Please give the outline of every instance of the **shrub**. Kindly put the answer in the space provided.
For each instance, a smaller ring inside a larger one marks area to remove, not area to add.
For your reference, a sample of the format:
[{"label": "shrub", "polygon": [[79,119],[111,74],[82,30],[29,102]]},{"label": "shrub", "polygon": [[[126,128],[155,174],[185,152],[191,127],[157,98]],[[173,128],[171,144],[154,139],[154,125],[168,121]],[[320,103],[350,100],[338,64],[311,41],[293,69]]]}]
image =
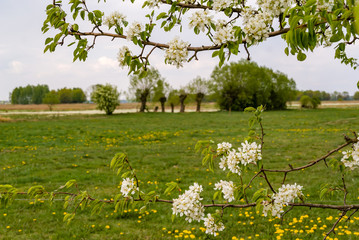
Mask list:
[{"label": "shrub", "polygon": [[97,104],[97,108],[100,110],[104,110],[105,111],[107,115],[111,115],[119,104],[119,99],[118,101],[119,96],[119,92],[118,92],[116,87],[109,85],[111,84],[108,84],[104,85],[96,85],[93,92],[92,91],[91,97],[92,101]]}]

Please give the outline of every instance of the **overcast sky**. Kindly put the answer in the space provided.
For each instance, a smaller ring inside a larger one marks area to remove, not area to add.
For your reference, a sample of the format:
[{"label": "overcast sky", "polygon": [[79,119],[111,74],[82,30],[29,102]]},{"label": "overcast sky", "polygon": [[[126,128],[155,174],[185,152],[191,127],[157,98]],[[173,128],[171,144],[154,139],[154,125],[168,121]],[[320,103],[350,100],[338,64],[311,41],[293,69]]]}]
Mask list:
[{"label": "overcast sky", "polygon": [[[90,51],[89,56],[86,62],[73,62],[72,48],[66,47],[58,47],[55,53],[43,53],[45,39],[50,35],[43,35],[41,31],[42,24],[45,17],[45,7],[53,0],[0,0],[0,21],[2,33],[0,39],[0,100],[8,100],[10,92],[16,87],[31,84],[46,84],[52,89],[57,89],[65,87],[80,87],[86,91],[92,85],[110,83],[117,86],[120,91],[127,91],[129,81],[126,70],[119,68],[116,58],[119,47],[130,43],[125,40],[98,39],[94,50]],[[354,70],[334,59],[334,48],[320,48],[309,54],[305,62],[297,62],[296,57],[284,55],[285,43],[278,37],[268,40],[258,46],[250,48],[251,56],[257,63],[285,73],[296,81],[298,90],[324,90],[329,92],[338,91],[347,91],[352,94],[357,90],[356,85],[359,78],[358,70]],[[154,53],[151,63],[154,67],[158,68],[163,77],[174,87],[181,87],[197,76],[208,78],[218,61],[210,57],[210,53],[198,53],[199,60],[184,64],[184,68],[178,69],[174,66],[164,65],[163,53],[159,51]],[[108,4],[102,10],[109,14],[114,8],[126,14],[130,23],[135,19],[142,19],[144,15],[141,11],[140,4],[133,5],[117,0],[107,0]],[[181,36],[188,41],[194,42],[199,45],[202,39],[189,34],[185,31]],[[154,35],[154,39],[166,42],[178,33],[165,34]],[[359,45],[350,48],[350,55],[359,59]],[[232,58],[232,62],[247,57],[242,50],[238,57]],[[89,7],[95,7],[96,0],[90,0],[94,4]],[[103,4],[96,8],[103,7]]]}]

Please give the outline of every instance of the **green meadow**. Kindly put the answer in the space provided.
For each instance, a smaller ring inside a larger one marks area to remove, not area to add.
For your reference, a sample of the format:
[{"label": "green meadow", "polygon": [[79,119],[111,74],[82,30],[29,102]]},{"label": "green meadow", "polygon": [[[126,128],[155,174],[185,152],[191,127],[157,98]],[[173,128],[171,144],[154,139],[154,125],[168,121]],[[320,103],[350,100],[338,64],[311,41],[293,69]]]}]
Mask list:
[{"label": "green meadow", "polygon": [[[162,199],[178,198],[178,192],[166,197],[163,193],[167,183],[173,181],[178,183],[184,192],[194,181],[204,186],[203,198],[205,203],[211,203],[215,183],[226,178],[226,174],[216,166],[214,173],[201,164],[201,156],[193,150],[198,140],[212,140],[216,143],[227,141],[238,147],[248,133],[247,122],[251,113],[235,112],[214,112],[212,113],[158,113],[105,115],[41,116],[12,115],[9,121],[0,122],[0,184],[9,184],[23,191],[34,185],[43,185],[48,192],[54,191],[71,179],[77,179],[79,191],[86,190],[93,198],[112,199],[119,191],[121,178],[108,167],[115,153],[126,152],[132,167],[136,169],[141,189],[146,192],[154,190],[161,194]],[[334,210],[323,210],[303,208],[296,208],[286,214],[282,222],[279,218],[264,217],[253,208],[241,209],[225,209],[223,218],[226,229],[217,237],[207,236],[201,223],[188,223],[178,217],[172,222],[171,218],[172,212],[170,204],[162,203],[153,204],[145,213],[139,213],[140,204],[122,213],[115,212],[113,203],[106,205],[99,215],[91,215],[91,209],[78,210],[75,218],[69,225],[63,221],[64,215],[72,212],[73,208],[63,209],[63,199],[57,197],[51,204],[45,200],[39,202],[20,196],[10,206],[0,206],[0,239],[266,239],[323,239],[323,235],[330,230],[340,213]],[[303,165],[325,154],[345,142],[343,134],[353,137],[352,131],[359,131],[359,109],[319,109],[317,110],[294,110],[265,112],[263,121],[265,134],[264,140],[263,161],[265,168],[281,169]],[[299,172],[288,174],[286,183],[297,183],[303,186],[306,202],[315,203],[343,204],[343,193],[339,192],[330,198],[321,200],[319,194],[321,185],[326,183],[333,184],[341,183],[341,174],[330,169],[322,162],[313,167]],[[344,218],[336,228],[336,235],[331,234],[329,239],[359,239],[359,212],[350,218]],[[359,203],[359,170],[355,170],[345,175],[349,195],[347,199],[348,203]],[[268,174],[268,177],[276,189],[280,188],[283,174]],[[260,188],[266,186],[265,179],[258,178],[251,184],[250,195]],[[247,183],[255,172],[249,171],[242,174]],[[239,182],[239,177],[231,176],[231,180]],[[342,154],[338,153],[334,157],[340,159]],[[76,192],[72,187],[69,191]]]}]

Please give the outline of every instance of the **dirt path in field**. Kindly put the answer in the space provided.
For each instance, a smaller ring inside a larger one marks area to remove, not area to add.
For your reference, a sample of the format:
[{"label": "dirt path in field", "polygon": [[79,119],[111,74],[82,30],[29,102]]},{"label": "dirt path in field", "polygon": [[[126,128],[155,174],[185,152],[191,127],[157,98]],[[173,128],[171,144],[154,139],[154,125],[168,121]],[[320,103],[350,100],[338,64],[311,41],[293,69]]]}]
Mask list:
[{"label": "dirt path in field", "polygon": [[[16,111],[0,112],[0,115],[74,115],[79,114],[86,115],[101,114],[105,114],[105,112],[104,111],[96,110],[83,110],[79,111]],[[136,109],[116,109],[113,114],[126,113],[135,113],[139,111]],[[212,108],[214,109],[204,109],[200,111],[202,112],[215,112],[219,110],[217,109]],[[188,112],[195,112],[195,110],[193,109],[189,109],[185,111]],[[175,108],[174,112],[179,112],[179,110]],[[171,111],[166,111],[169,112]]]}]

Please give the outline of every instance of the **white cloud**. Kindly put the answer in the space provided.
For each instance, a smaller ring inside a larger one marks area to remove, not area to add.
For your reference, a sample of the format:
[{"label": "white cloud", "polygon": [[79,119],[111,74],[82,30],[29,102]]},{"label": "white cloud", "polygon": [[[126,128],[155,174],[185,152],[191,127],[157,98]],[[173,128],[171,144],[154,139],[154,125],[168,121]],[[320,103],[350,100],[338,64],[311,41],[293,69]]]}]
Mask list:
[{"label": "white cloud", "polygon": [[10,70],[12,73],[19,74],[23,72],[23,63],[19,61],[13,60],[15,61],[11,61],[9,64]]},{"label": "white cloud", "polygon": [[61,71],[62,72],[67,72],[71,71],[72,67],[71,65],[67,64],[57,64],[56,66],[57,70]]},{"label": "white cloud", "polygon": [[111,58],[104,56],[100,57],[99,57],[94,65],[94,69],[97,71],[99,71],[109,69],[113,69],[117,70],[120,69],[120,68],[117,61]]}]

